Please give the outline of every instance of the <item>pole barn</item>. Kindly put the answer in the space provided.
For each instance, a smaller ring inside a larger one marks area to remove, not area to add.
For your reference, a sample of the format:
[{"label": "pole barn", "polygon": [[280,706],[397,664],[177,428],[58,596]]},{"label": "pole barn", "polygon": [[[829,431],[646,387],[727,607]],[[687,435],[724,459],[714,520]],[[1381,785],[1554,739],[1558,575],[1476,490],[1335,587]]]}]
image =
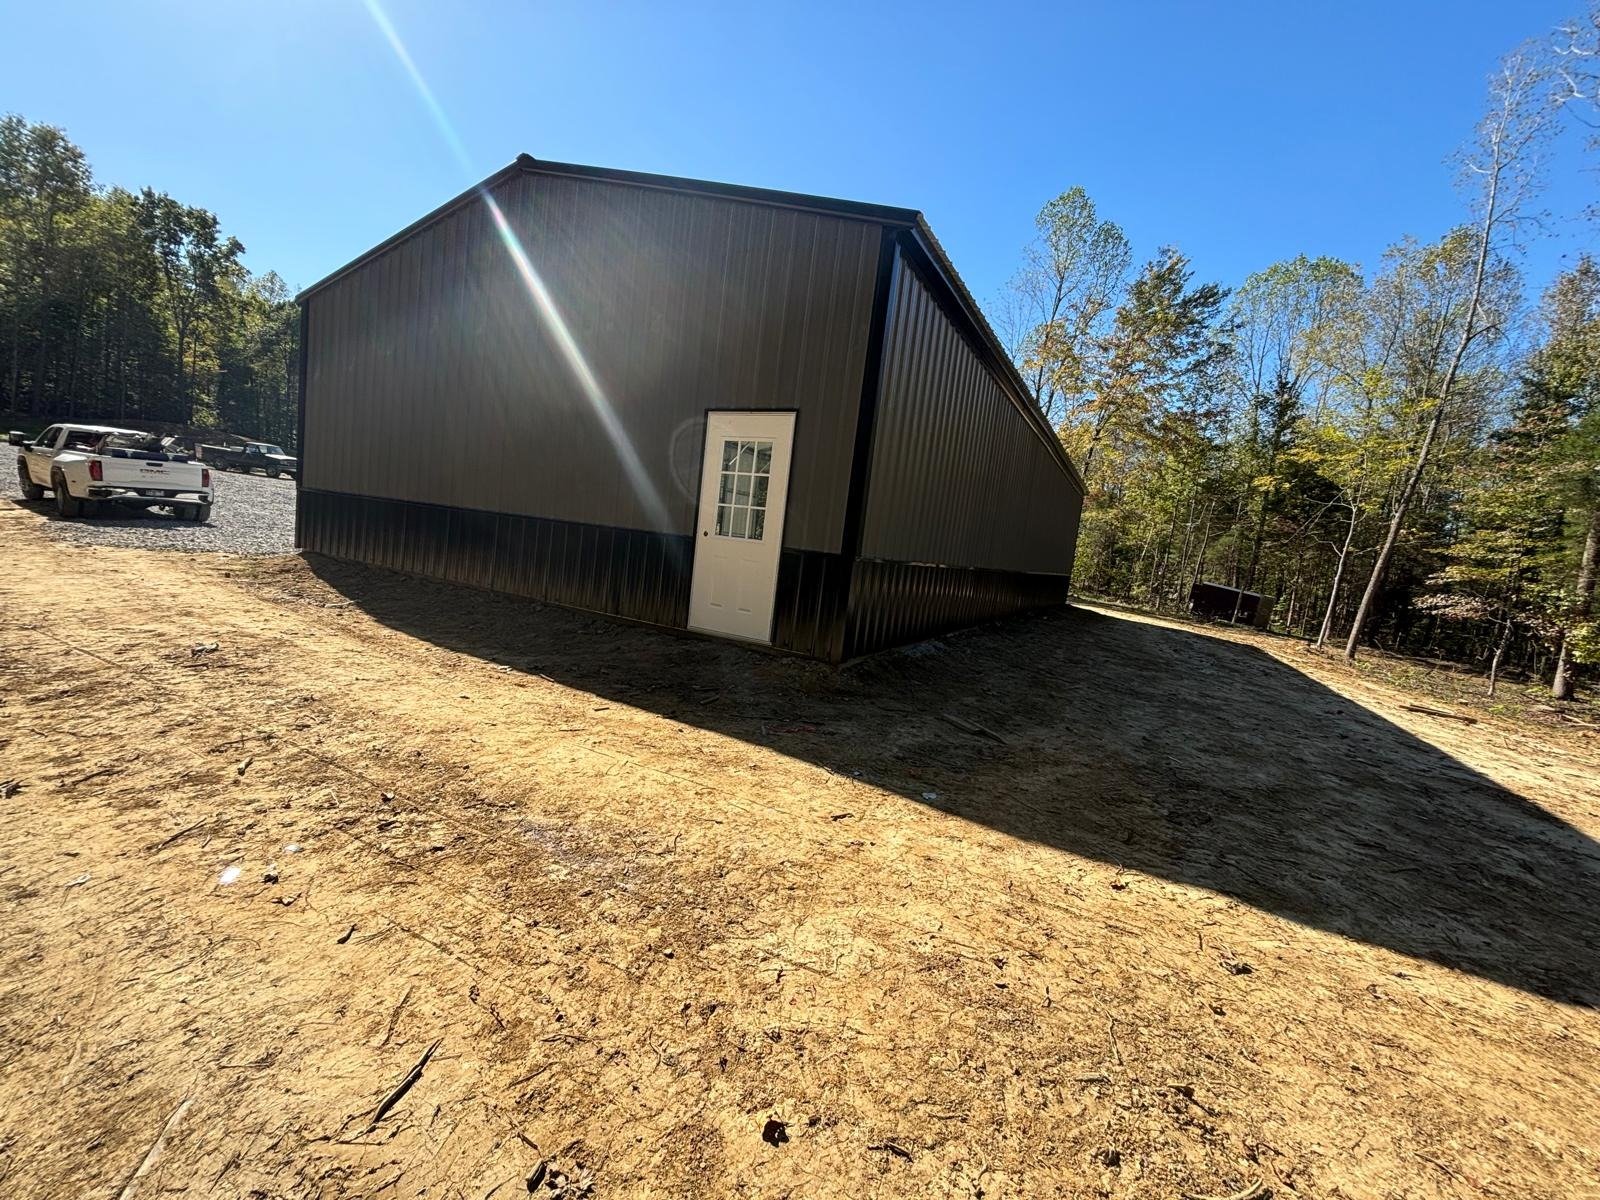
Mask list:
[{"label": "pole barn", "polygon": [[1083,498],[1083,483],[919,212],[870,204],[522,158],[301,294],[301,451],[296,540],[305,550],[672,628],[687,629],[837,662],[983,620],[1065,602]]}]

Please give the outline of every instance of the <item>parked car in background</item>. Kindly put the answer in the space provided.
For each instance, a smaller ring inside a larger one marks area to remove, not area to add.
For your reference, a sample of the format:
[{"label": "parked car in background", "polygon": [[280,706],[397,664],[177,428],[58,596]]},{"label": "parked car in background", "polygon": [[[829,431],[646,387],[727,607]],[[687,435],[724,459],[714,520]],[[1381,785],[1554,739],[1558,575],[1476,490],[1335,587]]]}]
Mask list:
[{"label": "parked car in background", "polygon": [[140,431],[93,425],[54,424],[30,442],[23,433],[12,432],[8,441],[19,449],[17,464],[19,483],[25,499],[37,501],[52,491],[58,514],[66,518],[95,515],[103,506],[127,509],[162,507],[181,518],[201,522],[208,520],[214,497],[210,469],[186,456],[168,453],[156,436]]},{"label": "parked car in background", "polygon": [[298,460],[274,444],[250,441],[239,445],[223,444],[201,444],[196,448],[197,456],[201,461],[222,469],[246,472],[259,471],[272,478],[283,476],[298,478]]}]

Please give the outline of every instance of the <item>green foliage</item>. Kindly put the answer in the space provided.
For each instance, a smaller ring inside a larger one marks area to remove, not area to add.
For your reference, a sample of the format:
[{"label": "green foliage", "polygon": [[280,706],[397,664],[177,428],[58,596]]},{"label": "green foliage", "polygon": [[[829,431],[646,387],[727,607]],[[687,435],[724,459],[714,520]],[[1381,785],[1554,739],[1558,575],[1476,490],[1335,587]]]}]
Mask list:
[{"label": "green foliage", "polygon": [[223,232],[215,215],[148,188],[139,193],[95,186],[85,156],[60,130],[11,115],[0,119],[0,407],[42,419],[61,417],[222,428],[292,446],[296,436],[298,324],[295,307],[275,274],[253,280],[240,261],[243,244]]},{"label": "green foliage", "polygon": [[[1335,634],[1347,626],[1421,435],[1440,405],[1436,392],[1460,332],[1475,263],[1471,233],[1454,231],[1433,244],[1404,240],[1392,247],[1370,279],[1337,260],[1296,258],[1253,275],[1232,295],[1194,285],[1181,258],[1167,252],[1138,275],[1114,317],[1099,389],[1061,436],[1088,476],[1090,498],[1079,540],[1075,579],[1081,589],[1159,608],[1182,608],[1190,584],[1203,578],[1272,594],[1279,626],[1314,637],[1327,619]],[[1436,442],[1433,471],[1417,495],[1372,627],[1393,648],[1487,664],[1497,646],[1521,663],[1550,663],[1561,637],[1580,662],[1596,653],[1595,619],[1581,610],[1578,562],[1600,475],[1595,392],[1600,386],[1600,271],[1586,261],[1556,285],[1546,303],[1546,336],[1522,359],[1503,335],[1519,302],[1516,272],[1491,259],[1478,315]]]},{"label": "green foliage", "polygon": [[1102,343],[1103,363],[1096,395],[1061,426],[1062,441],[1079,462],[1090,486],[1093,508],[1107,514],[1090,520],[1079,542],[1077,576],[1093,588],[1155,603],[1182,584],[1190,538],[1181,549],[1154,532],[1206,520],[1218,501],[1216,480],[1223,467],[1227,401],[1220,384],[1233,353],[1223,309],[1228,292],[1214,283],[1194,285],[1187,258],[1166,248],[1132,282]]},{"label": "green foliage", "polygon": [[[1194,285],[1183,256],[1165,249],[1121,291],[1105,290],[1090,331],[1040,316],[1023,323],[1016,356],[1089,488],[1074,570],[1077,588],[1159,608],[1181,608],[1193,581],[1217,581],[1272,595],[1279,627],[1319,639],[1349,631],[1391,648],[1561,677],[1555,663],[1600,658],[1595,598],[1600,561],[1600,270],[1586,258],[1551,288],[1534,348],[1519,343],[1523,304],[1519,274],[1503,254],[1534,226],[1547,148],[1563,109],[1581,118],[1600,101],[1600,3],[1568,26],[1554,47],[1529,45],[1506,56],[1491,75],[1483,120],[1459,160],[1473,222],[1430,242],[1400,239],[1369,274],[1336,259],[1299,255],[1249,276],[1230,296],[1218,284]],[[1041,246],[1083,247],[1102,221],[1076,188],[1041,213]],[[1050,271],[1030,270],[1023,280],[1048,280]]]},{"label": "green foliage", "polygon": [[1007,320],[1017,359],[1041,409],[1053,426],[1073,417],[1092,394],[1100,369],[1105,329],[1131,261],[1131,249],[1121,228],[1099,218],[1094,202],[1082,187],[1073,187],[1046,204],[1036,217],[1037,239],[1027,248],[1024,265],[1009,287]]},{"label": "green foliage", "polygon": [[1587,620],[1574,625],[1567,631],[1568,643],[1575,660],[1580,663],[1593,664],[1600,663],[1600,620]]}]

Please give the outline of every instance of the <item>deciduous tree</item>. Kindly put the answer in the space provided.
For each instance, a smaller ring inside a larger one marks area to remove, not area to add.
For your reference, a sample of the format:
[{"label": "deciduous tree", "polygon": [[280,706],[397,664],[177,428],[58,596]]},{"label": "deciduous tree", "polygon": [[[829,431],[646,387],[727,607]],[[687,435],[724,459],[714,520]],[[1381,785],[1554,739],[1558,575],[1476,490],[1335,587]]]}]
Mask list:
[{"label": "deciduous tree", "polygon": [[1043,414],[1053,426],[1072,419],[1089,400],[1099,375],[1102,339],[1124,285],[1132,257],[1128,242],[1119,226],[1100,218],[1094,203],[1082,187],[1072,187],[1045,205],[1036,217],[1037,236],[1025,252],[1025,264],[1011,282],[1006,307],[1013,352]]},{"label": "deciduous tree", "polygon": [[1412,466],[1392,507],[1390,522],[1346,641],[1345,658],[1353,660],[1414,498],[1426,472],[1443,421],[1451,414],[1463,368],[1475,343],[1499,330],[1500,315],[1486,308],[1498,246],[1513,233],[1537,187],[1539,159],[1552,119],[1548,70],[1540,56],[1526,48],[1507,56],[1491,79],[1489,108],[1479,127],[1476,143],[1463,158],[1463,169],[1474,188],[1478,219],[1471,231],[1471,277],[1459,305],[1448,310],[1437,324],[1438,337],[1453,346],[1437,375],[1430,367],[1422,374],[1431,408]]}]

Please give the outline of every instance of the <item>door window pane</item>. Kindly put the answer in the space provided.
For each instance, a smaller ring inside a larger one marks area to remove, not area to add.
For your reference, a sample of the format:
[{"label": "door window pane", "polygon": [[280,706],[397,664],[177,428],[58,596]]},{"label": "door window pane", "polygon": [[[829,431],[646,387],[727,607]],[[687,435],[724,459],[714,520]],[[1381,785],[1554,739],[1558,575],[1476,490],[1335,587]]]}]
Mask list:
[{"label": "door window pane", "polygon": [[759,440],[724,439],[722,448],[718,487],[716,522],[716,535],[759,541],[765,537],[765,511],[768,499],[773,442]]}]

